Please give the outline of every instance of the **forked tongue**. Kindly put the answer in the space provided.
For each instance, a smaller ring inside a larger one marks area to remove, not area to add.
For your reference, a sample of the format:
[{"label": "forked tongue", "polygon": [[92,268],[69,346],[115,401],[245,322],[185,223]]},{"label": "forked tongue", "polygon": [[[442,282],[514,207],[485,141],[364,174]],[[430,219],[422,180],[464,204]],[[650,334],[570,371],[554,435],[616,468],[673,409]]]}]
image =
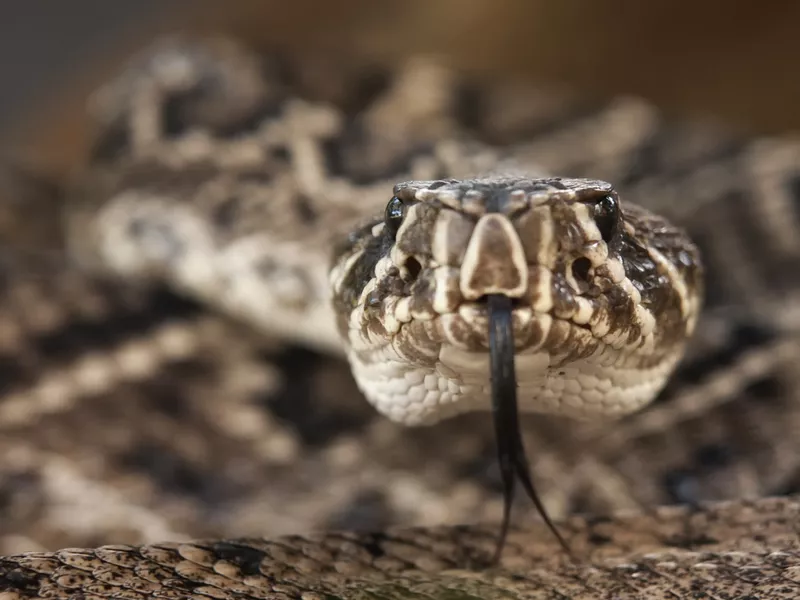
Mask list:
[{"label": "forked tongue", "polygon": [[518,478],[527,495],[536,507],[546,525],[550,529],[566,552],[571,556],[571,550],[551,520],[534,488],[520,430],[517,400],[517,390],[514,358],[515,354],[512,317],[512,301],[508,296],[500,294],[489,294],[488,298],[490,369],[492,392],[492,407],[499,464],[503,487],[504,507],[502,524],[493,563],[499,562],[509,529],[511,509],[514,498],[516,478]]}]

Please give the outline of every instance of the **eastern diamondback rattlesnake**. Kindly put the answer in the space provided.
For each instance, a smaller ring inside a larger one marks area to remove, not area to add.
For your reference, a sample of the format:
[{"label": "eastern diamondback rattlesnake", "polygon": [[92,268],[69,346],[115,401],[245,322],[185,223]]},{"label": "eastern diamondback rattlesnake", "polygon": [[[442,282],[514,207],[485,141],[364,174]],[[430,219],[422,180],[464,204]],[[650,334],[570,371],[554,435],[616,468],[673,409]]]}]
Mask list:
[{"label": "eastern diamondback rattlesnake", "polygon": [[[718,232],[727,218],[748,235],[770,230],[770,265],[790,264],[797,254],[791,228],[776,215],[791,209],[791,170],[799,154],[792,142],[743,142],[707,127],[664,126],[648,107],[631,100],[591,109],[566,102],[557,110],[533,90],[479,90],[431,65],[417,63],[390,79],[378,74],[347,81],[348,93],[337,92],[334,75],[311,70],[304,74],[247,53],[226,42],[207,45],[167,41],[98,93],[92,111],[100,125],[89,174],[82,174],[63,203],[64,244],[80,269],[52,280],[65,307],[73,293],[76,304],[50,319],[65,326],[87,307],[85,298],[97,297],[98,313],[136,301],[167,316],[144,348],[123,339],[109,355],[71,362],[61,375],[16,388],[12,370],[0,422],[21,432],[35,420],[69,413],[74,405],[169,372],[205,356],[204,343],[228,355],[224,388],[243,400],[240,407],[221,407],[216,393],[203,406],[236,443],[260,443],[266,464],[279,465],[281,451],[294,464],[291,436],[271,448],[258,428],[229,418],[264,420],[247,407],[261,383],[255,337],[172,292],[206,302],[241,321],[328,351],[336,347],[339,331],[351,336],[347,350],[361,387],[383,413],[408,424],[430,422],[488,404],[489,305],[499,296],[513,300],[513,330],[521,350],[533,349],[516,369],[524,405],[538,411],[576,415],[626,413],[650,401],[672,370],[697,317],[701,284],[694,246],[666,222],[624,201],[630,196],[687,227],[708,254],[710,311],[675,383],[650,411],[613,424],[547,422],[545,439],[563,454],[551,467],[550,480],[563,468],[585,472],[572,484],[575,495],[554,508],[559,516],[597,503],[618,508],[665,493],[625,475],[623,448],[640,445],[639,468],[659,445],[657,435],[681,425],[686,441],[695,425],[703,430],[691,481],[660,481],[674,500],[689,502],[743,492],[767,493],[793,477],[794,464],[728,485],[726,469],[740,476],[751,457],[792,452],[779,444],[746,456],[709,458],[727,432],[700,423],[763,394],[780,396],[782,406],[744,409],[759,415],[743,442],[759,439],[761,429],[790,445],[792,393],[756,388],[784,375],[783,366],[794,353],[791,319],[773,320],[760,290],[791,288],[791,277],[742,260],[735,275],[725,269],[735,259]],[[501,435],[516,429],[516,413],[498,414],[503,489],[510,498],[515,468],[526,482],[521,437]],[[505,177],[482,180],[449,179],[490,171],[508,172],[521,166],[577,176],[597,175],[615,181],[623,199],[602,181]],[[327,267],[320,259],[336,239],[389,201],[385,218],[367,223],[339,250],[333,267],[335,319],[327,299]],[[357,480],[365,475],[337,441],[316,463],[338,466]],[[42,296],[10,276],[9,298],[34,315]],[[19,574],[14,558],[5,580],[27,593],[46,580]],[[203,403],[202,375],[194,364],[181,385]],[[9,437],[23,471],[36,462],[37,455]],[[141,440],[117,441],[112,434],[108,446],[134,450],[134,463],[142,465]],[[455,435],[470,418],[462,419],[418,439]],[[588,395],[585,377],[614,380],[612,387]],[[711,367],[723,361],[736,365],[720,383]],[[164,383],[144,394],[174,404]],[[155,437],[170,436],[170,423],[156,419]],[[179,407],[174,422],[187,426],[186,409]],[[619,456],[612,469],[602,463],[602,454]],[[716,461],[722,467],[706,476],[700,468]],[[626,499],[625,487],[642,483],[638,494]],[[126,333],[129,341],[142,332],[135,323]],[[52,457],[64,440],[55,439],[46,454]],[[36,345],[29,362],[48,352]],[[306,368],[314,366],[308,356],[294,360]],[[396,343],[386,346],[386,333],[397,332]],[[94,578],[74,587],[88,592]],[[672,472],[649,461],[652,472]],[[441,489],[445,507],[453,490]],[[258,514],[258,502],[243,513]],[[463,507],[481,502],[474,494]]]}]

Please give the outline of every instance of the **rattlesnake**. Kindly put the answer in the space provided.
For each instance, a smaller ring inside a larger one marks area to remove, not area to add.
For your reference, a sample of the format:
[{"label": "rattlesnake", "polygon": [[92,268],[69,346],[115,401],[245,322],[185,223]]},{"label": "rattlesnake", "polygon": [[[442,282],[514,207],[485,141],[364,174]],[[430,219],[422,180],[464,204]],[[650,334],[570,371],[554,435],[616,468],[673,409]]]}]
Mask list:
[{"label": "rattlesnake", "polygon": [[[325,103],[312,104],[287,88],[302,87],[302,80],[287,83],[284,71],[227,43],[208,46],[170,42],[145,58],[96,96],[95,115],[102,125],[94,152],[92,172],[73,187],[66,205],[66,238],[72,259],[102,280],[111,268],[131,286],[147,291],[147,285],[165,279],[179,291],[212,303],[243,320],[262,324],[269,319],[280,333],[328,350],[337,345],[336,323],[317,289],[328,284],[315,249],[326,248],[358,219],[387,203],[387,181],[437,179],[396,188],[397,197],[455,198],[453,177],[521,163],[583,175],[591,169],[618,176],[622,188],[705,235],[699,240],[710,246],[711,312],[694,354],[713,358],[716,348],[737,343],[747,350],[739,363],[750,371],[737,375],[745,382],[762,381],[774,366],[758,356],[771,347],[784,362],[791,353],[766,312],[755,310],[762,304],[745,263],[729,283],[713,280],[721,274],[714,230],[685,217],[718,211],[726,199],[746,188],[780,203],[788,190],[779,180],[798,153],[791,143],[741,143],[712,130],[663,128],[651,110],[631,100],[590,112],[563,108],[564,129],[537,134],[536,103],[524,108],[510,135],[485,116],[504,113],[496,105],[477,118],[476,107],[503,100],[460,86],[435,67],[416,64],[400,75],[394,88],[364,80],[360,97],[345,98],[340,112]],[[683,286],[684,292],[661,304],[680,307],[681,317],[668,319],[668,372],[697,313],[692,256],[667,262],[660,247],[661,264],[648,266],[659,273],[665,290]],[[61,398],[106,393],[110,378],[124,381],[153,375],[144,358],[126,356],[81,366]],[[592,198],[608,198],[611,189],[585,180],[534,180],[518,178],[490,180],[526,194],[534,189],[550,199],[557,188],[587,190]],[[166,362],[196,353],[197,342],[175,327],[160,336],[154,348]],[[616,425],[589,425],[576,432],[609,447],[635,432],[635,420]],[[626,222],[631,244],[647,231],[642,222],[664,231],[667,225],[629,206],[627,214],[640,220]],[[670,405],[660,405],[637,422],[649,435],[670,420]],[[40,404],[44,413],[62,410],[53,399],[40,386],[27,396]],[[771,240],[785,264],[796,252],[788,235]],[[362,284],[357,297],[337,297],[351,311],[377,288]],[[14,405],[27,401],[24,393],[6,400],[6,422],[14,424]],[[725,398],[712,385],[703,401],[708,411]],[[259,238],[258,225],[265,222],[282,236],[267,242]],[[749,284],[750,295],[729,303],[726,290]],[[677,250],[691,253],[693,247],[676,232],[670,234]],[[718,174],[740,162],[754,166],[753,172]],[[695,411],[691,390],[672,403]],[[692,501],[708,495],[676,488],[674,493]],[[189,301],[175,299],[182,314],[200,309]],[[395,416],[398,420],[420,420],[420,412],[409,411]],[[678,193],[691,195],[697,203],[671,203]],[[278,262],[263,250],[270,242],[280,249]],[[353,272],[351,265],[340,265],[339,282]],[[363,230],[379,235],[378,221]],[[578,238],[587,236],[586,226],[575,229]],[[608,439],[599,432],[610,427],[616,429]],[[389,413],[398,406],[375,403]],[[536,94],[514,96],[533,102]],[[582,143],[588,150],[582,155],[574,149]]]}]

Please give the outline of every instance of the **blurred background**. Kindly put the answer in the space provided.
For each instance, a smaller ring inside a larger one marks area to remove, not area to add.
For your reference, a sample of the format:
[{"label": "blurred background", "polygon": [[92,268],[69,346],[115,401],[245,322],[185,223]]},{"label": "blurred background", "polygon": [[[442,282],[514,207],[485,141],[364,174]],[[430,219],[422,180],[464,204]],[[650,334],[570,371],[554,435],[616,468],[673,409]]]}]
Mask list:
[{"label": "blurred background", "polygon": [[644,96],[671,112],[711,114],[750,129],[777,133],[800,125],[800,78],[796,76],[800,3],[788,1],[690,2],[655,0],[644,2],[565,0],[554,2],[539,0],[343,0],[322,3],[317,0],[235,0],[222,3],[205,0],[91,0],[6,2],[1,2],[0,35],[0,149],[59,173],[80,159],[86,138],[81,106],[88,92],[132,51],[161,33],[175,31],[234,33],[254,46],[284,45],[300,52],[322,52],[391,62],[421,51],[443,55],[450,63],[492,77],[513,74],[542,81],[566,83],[589,95],[632,94]]}]

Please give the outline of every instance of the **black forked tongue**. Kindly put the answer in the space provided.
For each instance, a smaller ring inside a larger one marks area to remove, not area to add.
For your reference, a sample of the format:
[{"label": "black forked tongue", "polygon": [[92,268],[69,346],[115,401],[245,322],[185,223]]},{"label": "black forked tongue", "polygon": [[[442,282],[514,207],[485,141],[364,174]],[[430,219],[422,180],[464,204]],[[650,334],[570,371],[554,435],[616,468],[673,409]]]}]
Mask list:
[{"label": "black forked tongue", "polygon": [[564,550],[571,556],[571,550],[551,520],[534,488],[520,430],[517,400],[517,390],[514,359],[515,354],[512,321],[512,302],[509,297],[501,294],[488,295],[490,362],[492,393],[492,405],[499,464],[503,487],[504,509],[502,524],[493,563],[499,563],[509,529],[511,512],[517,477],[547,526],[551,530]]}]

